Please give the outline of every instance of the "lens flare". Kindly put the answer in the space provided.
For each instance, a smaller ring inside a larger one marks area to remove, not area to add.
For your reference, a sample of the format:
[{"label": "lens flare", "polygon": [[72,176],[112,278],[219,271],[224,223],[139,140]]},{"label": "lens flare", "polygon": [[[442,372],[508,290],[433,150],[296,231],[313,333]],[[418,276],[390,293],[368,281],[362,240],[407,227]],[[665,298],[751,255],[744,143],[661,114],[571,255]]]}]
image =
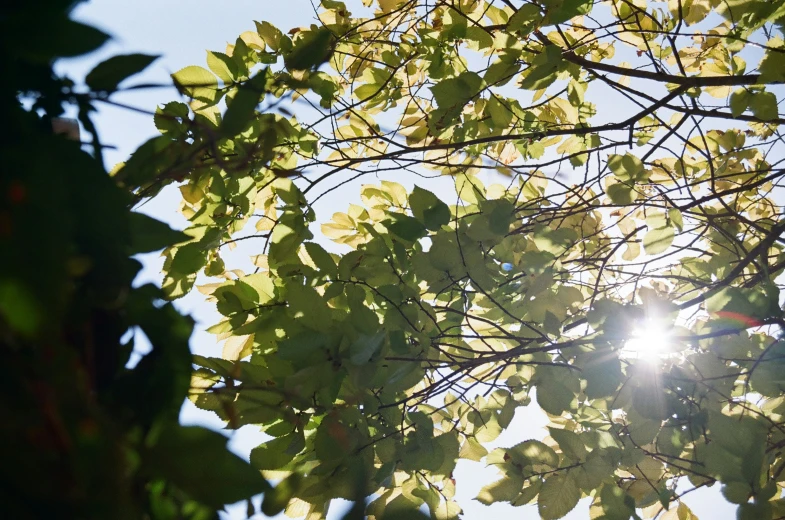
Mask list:
[{"label": "lens flare", "polygon": [[630,337],[625,343],[623,350],[626,357],[652,361],[663,358],[668,354],[670,345],[669,341],[670,333],[667,329],[660,324],[654,321],[647,321],[640,326],[634,329]]}]

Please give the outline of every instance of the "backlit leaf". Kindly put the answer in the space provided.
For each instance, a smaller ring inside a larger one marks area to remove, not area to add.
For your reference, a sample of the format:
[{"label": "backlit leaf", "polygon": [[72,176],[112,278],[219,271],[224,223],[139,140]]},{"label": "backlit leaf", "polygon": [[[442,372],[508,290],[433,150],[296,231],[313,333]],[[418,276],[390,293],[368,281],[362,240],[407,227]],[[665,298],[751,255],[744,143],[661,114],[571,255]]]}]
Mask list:
[{"label": "backlit leaf", "polygon": [[122,81],[131,76],[140,72],[149,66],[152,62],[156,60],[157,56],[141,54],[117,55],[100,63],[92,69],[85,79],[87,86],[96,91],[114,91]]},{"label": "backlit leaf", "polygon": [[643,236],[643,247],[647,255],[653,255],[661,253],[667,250],[673,242],[675,236],[675,232],[673,228],[669,226],[650,230]]},{"label": "backlit leaf", "polygon": [[579,489],[569,473],[558,473],[547,477],[540,491],[538,501],[538,510],[542,519],[547,520],[555,520],[563,517],[573,509],[577,504],[580,498],[581,494]]}]

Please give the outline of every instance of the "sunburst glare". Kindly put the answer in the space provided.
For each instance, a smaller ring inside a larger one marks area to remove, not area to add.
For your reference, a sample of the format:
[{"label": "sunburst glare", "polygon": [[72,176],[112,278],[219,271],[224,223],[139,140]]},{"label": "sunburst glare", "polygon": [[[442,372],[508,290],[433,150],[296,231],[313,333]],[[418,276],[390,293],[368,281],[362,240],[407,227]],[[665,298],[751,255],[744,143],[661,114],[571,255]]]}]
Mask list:
[{"label": "sunburst glare", "polygon": [[646,320],[633,330],[630,337],[625,343],[623,350],[626,357],[652,361],[665,357],[670,351],[670,331],[660,320]]}]

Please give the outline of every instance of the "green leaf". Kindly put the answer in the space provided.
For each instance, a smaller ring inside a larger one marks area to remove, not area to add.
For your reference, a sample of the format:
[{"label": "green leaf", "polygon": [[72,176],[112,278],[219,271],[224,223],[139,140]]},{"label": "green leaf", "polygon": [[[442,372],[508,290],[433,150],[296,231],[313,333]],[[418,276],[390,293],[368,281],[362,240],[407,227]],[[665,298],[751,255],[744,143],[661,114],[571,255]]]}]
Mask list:
[{"label": "green leaf", "polygon": [[492,47],[493,43],[493,38],[484,28],[473,25],[466,28],[465,40],[469,40],[472,49],[483,50]]},{"label": "green leaf", "polygon": [[236,81],[239,72],[237,65],[233,59],[224,53],[212,51],[207,51],[207,62],[208,66],[213,73],[226,84],[230,84]]},{"label": "green leaf", "polygon": [[613,475],[616,466],[609,461],[610,457],[605,456],[604,450],[596,449],[589,453],[587,459],[579,469],[575,473],[576,481],[582,489],[586,491],[596,489],[609,477]]},{"label": "green leaf", "polygon": [[682,213],[676,208],[672,208],[668,210],[668,217],[673,225],[674,225],[679,232],[683,232],[684,225]]},{"label": "green leaf", "polygon": [[424,224],[417,219],[403,214],[391,214],[392,219],[382,222],[393,234],[409,242],[414,242],[427,235],[427,229]]},{"label": "green leaf", "polygon": [[[324,350],[327,344],[329,338],[322,333],[316,331],[308,330],[301,333],[280,341],[278,345],[278,356],[284,360],[296,362],[298,366],[312,358],[314,353]],[[324,357],[322,353],[315,357]]]},{"label": "green leaf", "polygon": [[565,66],[565,62],[562,56],[562,50],[556,45],[550,44],[545,46],[544,51],[537,55],[532,61],[529,68],[525,72],[524,78],[520,84],[520,88],[527,90],[538,90],[546,88],[556,80],[556,75]]},{"label": "green leaf", "polygon": [[[570,248],[578,240],[578,236],[574,229],[563,227],[556,229],[543,225],[535,226],[532,238],[538,249],[542,252],[550,253],[552,255],[560,255]],[[508,230],[504,227],[502,222],[502,228],[507,232]]]},{"label": "green leaf", "polygon": [[253,449],[250,454],[250,464],[258,470],[277,470],[282,468],[288,464],[300,450],[293,451],[298,446],[299,434],[294,432],[287,435],[269,440]]},{"label": "green leaf", "polygon": [[655,255],[665,251],[672,245],[675,235],[674,228],[669,226],[649,230],[643,237],[643,247],[647,255]]},{"label": "green leaf", "polygon": [[40,332],[41,324],[44,320],[43,308],[35,298],[34,293],[19,280],[0,278],[0,313],[9,325],[12,330],[25,336],[32,337]]},{"label": "green leaf", "polygon": [[462,513],[462,509],[456,501],[449,500],[447,501],[440,502],[436,509],[434,516],[435,520],[454,520],[460,518],[460,514]]},{"label": "green leaf", "polygon": [[501,434],[502,430],[496,415],[491,415],[487,418],[486,418],[480,414],[470,415],[470,421],[476,424],[475,438],[481,443],[487,443],[493,441]]},{"label": "green leaf", "polygon": [[154,123],[156,127],[163,135],[175,137],[179,137],[186,134],[187,128],[187,124],[189,113],[188,105],[180,102],[170,102],[165,104],[163,108],[157,106],[154,118]]},{"label": "green leaf", "polygon": [[461,108],[475,96],[476,96],[483,84],[482,78],[474,72],[464,72],[455,77],[443,80],[432,87],[431,90],[437,103],[440,108]]},{"label": "green leaf", "polygon": [[772,520],[772,507],[770,503],[765,502],[763,503],[746,503],[739,506],[737,513],[737,520]]},{"label": "green leaf", "polygon": [[630,205],[635,199],[636,195],[632,188],[626,184],[622,183],[617,183],[610,186],[606,190],[609,197],[614,204],[622,206]]},{"label": "green leaf", "polygon": [[761,75],[761,82],[764,84],[785,80],[785,56],[781,51],[781,49],[771,50],[767,50],[759,66],[759,70]]},{"label": "green leaf", "polygon": [[383,94],[383,90],[381,89],[380,85],[373,83],[365,84],[358,87],[354,90],[354,93],[357,98],[362,101],[366,101]]},{"label": "green leaf", "polygon": [[197,100],[210,104],[217,102],[219,98],[217,89],[218,85],[216,77],[208,70],[198,66],[188,66],[172,74],[172,78],[176,85],[187,95]]},{"label": "green leaf", "polygon": [[571,408],[576,398],[576,394],[558,380],[550,377],[546,377],[537,384],[537,390],[536,395],[537,401],[541,408],[547,412],[554,415],[560,415],[566,410]]},{"label": "green leaf", "polygon": [[[266,491],[270,488],[259,472],[226,448],[227,438],[216,432],[195,426],[181,426],[175,424],[164,427],[144,458],[145,471],[153,475],[167,479],[195,500],[204,504],[218,508]],[[206,479],[205,475],[214,473],[222,477],[218,479]]]},{"label": "green leaf", "polygon": [[188,274],[195,273],[202,269],[206,263],[207,253],[201,245],[197,243],[189,243],[178,248],[169,267],[170,271],[183,274]]},{"label": "green leaf", "polygon": [[778,118],[778,107],[777,98],[773,92],[760,92],[752,95],[749,103],[749,107],[755,117],[762,120],[768,120]]},{"label": "green leaf", "polygon": [[464,443],[461,447],[459,456],[462,458],[479,462],[482,458],[488,454],[488,450],[475,439],[470,437]]},{"label": "green leaf", "polygon": [[507,104],[501,102],[497,96],[491,96],[487,103],[486,108],[491,117],[492,120],[495,125],[500,128],[507,128],[513,120],[513,115],[510,109],[505,105]]},{"label": "green leaf", "polygon": [[101,62],[90,71],[85,78],[85,82],[89,88],[95,91],[105,91],[110,92],[116,90],[119,84],[127,78],[142,71],[158,58],[158,56],[147,55],[143,54],[131,54],[127,55],[118,55]]},{"label": "green leaf", "polygon": [[284,63],[289,70],[305,70],[315,68],[329,60],[332,55],[335,37],[327,27],[321,27],[306,32],[295,42],[291,51],[284,56]]},{"label": "green leaf", "polygon": [[512,474],[508,475],[497,481],[482,488],[475,500],[485,505],[490,505],[496,502],[510,502],[517,498],[523,487],[524,480],[522,476]]},{"label": "green leaf", "polygon": [[287,38],[280,30],[268,22],[263,21],[261,22],[256,22],[257,32],[264,41],[267,46],[271,48],[275,52],[282,50],[282,41]]},{"label": "green leaf", "polygon": [[507,84],[511,79],[517,75],[520,70],[520,64],[516,61],[503,58],[491,64],[486,71],[483,79],[486,84],[490,86],[501,86]]},{"label": "green leaf", "polygon": [[752,495],[753,491],[749,485],[749,484],[742,482],[730,482],[722,487],[722,494],[730,503],[741,504],[747,503]]},{"label": "green leaf", "polygon": [[159,175],[164,171],[175,167],[182,168],[189,162],[180,155],[182,143],[174,141],[168,136],[161,135],[150,139],[140,146],[122,166],[115,171],[114,178],[129,190],[133,190],[156,183],[161,187]]},{"label": "green leaf", "polygon": [[263,272],[259,272],[244,277],[237,281],[236,284],[244,284],[251,288],[254,292],[254,302],[261,304],[266,304],[274,300],[276,296],[276,286],[269,273]]},{"label": "green leaf", "polygon": [[605,484],[600,492],[600,497],[602,508],[609,520],[628,520],[635,512],[635,502],[633,498],[621,488],[614,484]]},{"label": "green leaf", "polygon": [[299,218],[293,217],[287,222],[282,220],[277,223],[272,231],[270,251],[268,256],[268,260],[271,266],[277,266],[291,261],[296,255],[298,249],[303,241],[313,237],[304,222]]},{"label": "green leaf", "polygon": [[629,419],[628,432],[632,441],[639,446],[647,445],[653,441],[657,437],[661,430],[662,424],[662,420],[648,418],[639,413],[636,407],[628,413]]},{"label": "green leaf", "polygon": [[192,237],[184,233],[172,229],[166,224],[144,214],[136,212],[132,212],[129,216],[129,222],[131,233],[131,245],[130,254],[146,253],[160,250],[178,243],[192,240]]},{"label": "green leaf", "polygon": [[586,83],[574,80],[571,80],[567,87],[568,99],[572,105],[577,107],[584,103],[585,98],[585,94],[587,87]]},{"label": "green leaf", "polygon": [[748,302],[739,288],[732,287],[725,287],[716,292],[706,300],[706,308],[708,312],[715,313],[726,309],[739,310],[743,310],[747,307]]},{"label": "green leaf", "polygon": [[744,88],[739,88],[731,94],[729,103],[732,115],[736,117],[740,116],[748,108],[752,95],[750,91]]},{"label": "green leaf", "polygon": [[[24,44],[19,46],[18,54],[34,62],[48,63],[56,57],[73,57],[82,55],[96,50],[109,40],[109,35],[94,27],[56,15],[52,16],[42,16],[38,11],[37,18],[28,20],[14,20],[20,26],[13,29],[23,30],[25,35]],[[6,31],[13,28],[8,24],[3,24]],[[13,18],[9,16],[7,21],[11,22]],[[6,38],[13,35],[7,33]],[[14,41],[12,38],[5,41]],[[28,21],[30,25],[25,26]]]},{"label": "green leaf", "polygon": [[542,465],[552,469],[558,467],[559,463],[559,458],[555,451],[541,441],[533,440],[527,440],[512,447],[507,450],[507,454],[511,457],[513,461],[520,465],[525,466],[529,465],[534,466]]},{"label": "green leaf", "polygon": [[353,364],[358,365],[364,365],[380,350],[387,336],[386,331],[380,331],[372,336],[362,335],[350,345],[350,359]]},{"label": "green leaf", "polygon": [[449,208],[445,203],[440,200],[431,192],[415,186],[412,192],[409,196],[409,203],[415,218],[424,223],[425,227],[430,230],[435,231],[450,222],[451,214]]},{"label": "green leaf", "polygon": [[505,199],[494,200],[486,201],[481,205],[484,213],[490,209],[488,216],[488,227],[495,234],[505,236],[510,230],[510,225],[514,218],[514,205]]},{"label": "green leaf", "polygon": [[612,395],[618,388],[623,379],[619,357],[613,352],[598,351],[589,357],[582,368],[581,377],[585,379],[587,383],[585,390],[587,397],[594,399]]},{"label": "green leaf", "polygon": [[730,417],[719,412],[710,412],[709,417],[709,430],[711,441],[715,442],[731,453],[744,458],[749,457],[760,448],[765,445],[766,431],[765,427],[758,421],[746,416]]},{"label": "green leaf", "polygon": [[546,14],[544,22],[549,25],[562,23],[567,21],[576,16],[589,13],[595,3],[591,0],[547,0],[542,3],[546,6]]},{"label": "green leaf", "polygon": [[641,386],[633,390],[632,403],[635,411],[641,416],[647,419],[661,422],[668,416],[667,403],[663,398],[663,393],[656,391],[649,386]]},{"label": "green leaf", "polygon": [[326,331],[330,329],[332,322],[332,312],[329,306],[313,288],[295,284],[289,284],[286,289],[286,297],[289,308],[289,313],[295,318],[301,320],[306,327],[316,330],[322,331]]},{"label": "green leaf", "polygon": [[608,155],[607,164],[609,168],[614,174],[616,178],[623,182],[634,182],[642,180],[646,177],[645,167],[639,158],[629,153],[622,156],[616,154]]},{"label": "green leaf", "polygon": [[[265,92],[252,80],[239,87],[237,93],[228,105],[221,124],[220,131],[223,136],[232,137],[240,133],[246,129],[253,118],[255,114],[255,110]],[[262,72],[261,75],[265,76],[267,72]]]},{"label": "green leaf", "polygon": [[321,459],[329,461],[336,461],[344,459],[356,449],[361,439],[359,430],[348,425],[341,421],[339,415],[331,415],[324,418],[317,428],[314,440],[314,446],[317,454]]},{"label": "green leaf", "polygon": [[338,273],[337,264],[330,254],[321,246],[314,242],[306,242],[304,246],[309,256],[319,270],[331,277],[337,277]]},{"label": "green leaf", "polygon": [[308,82],[311,89],[321,97],[320,105],[324,108],[330,108],[333,104],[339,91],[339,87],[335,82],[335,80],[328,75],[322,72],[316,72],[310,76]]},{"label": "green leaf", "polygon": [[542,20],[542,15],[539,6],[535,4],[525,3],[509,18],[507,25],[508,30],[518,32],[522,37],[530,34],[532,30],[536,28],[538,23]]},{"label": "green leaf", "polygon": [[550,476],[546,479],[540,491],[538,501],[538,510],[543,520],[556,520],[563,517],[575,507],[580,499],[581,493],[579,488],[569,473],[558,473]]},{"label": "green leaf", "polygon": [[558,444],[564,454],[573,460],[583,462],[586,458],[588,452],[587,451],[584,444],[581,440],[579,435],[573,432],[568,430],[549,427],[548,429],[551,436]]},{"label": "green leaf", "polygon": [[514,500],[510,503],[514,506],[517,507],[528,504],[536,498],[541,489],[542,485],[542,480],[535,479],[529,481],[529,485],[523,489],[519,496]]}]

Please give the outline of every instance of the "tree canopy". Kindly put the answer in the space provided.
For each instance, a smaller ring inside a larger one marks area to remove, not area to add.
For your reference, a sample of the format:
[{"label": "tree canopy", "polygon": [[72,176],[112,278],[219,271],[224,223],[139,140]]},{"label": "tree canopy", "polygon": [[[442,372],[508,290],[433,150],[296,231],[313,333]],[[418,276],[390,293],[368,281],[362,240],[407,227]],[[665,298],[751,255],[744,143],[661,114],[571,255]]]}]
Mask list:
[{"label": "tree canopy", "polygon": [[[172,75],[183,99],[159,107],[154,120],[160,132],[111,175],[140,202],[172,183],[179,184],[189,240],[165,249],[163,290],[170,299],[191,292],[200,273],[214,278],[199,287],[225,318],[209,328],[224,345],[222,358],[195,357],[190,400],[219,415],[230,429],[253,423],[272,437],[252,451],[250,464],[281,483],[265,497],[264,512],[321,518],[334,498],[355,499],[354,516],[381,519],[424,506],[434,519],[458,518],[453,471],[459,458],[494,465],[501,475],[476,497],[482,502],[536,503],[542,519],[561,519],[585,496],[591,497],[591,518],[692,518],[676,485],[719,486],[744,520],[784,517],[785,373],[779,286],[785,265],[780,114],[785,72],[784,1],[504,0],[367,0],[352,4],[322,0],[313,24],[285,32],[262,20],[221,51],[208,51],[207,68],[191,65]],[[539,406],[550,418],[549,437],[486,449],[526,406]],[[346,183],[365,178],[359,203],[318,222],[314,207]],[[246,238],[259,246],[250,272],[225,264],[221,253]],[[108,69],[92,79],[96,87],[112,90],[118,83]],[[432,187],[445,178],[454,182],[454,193]]]}]

